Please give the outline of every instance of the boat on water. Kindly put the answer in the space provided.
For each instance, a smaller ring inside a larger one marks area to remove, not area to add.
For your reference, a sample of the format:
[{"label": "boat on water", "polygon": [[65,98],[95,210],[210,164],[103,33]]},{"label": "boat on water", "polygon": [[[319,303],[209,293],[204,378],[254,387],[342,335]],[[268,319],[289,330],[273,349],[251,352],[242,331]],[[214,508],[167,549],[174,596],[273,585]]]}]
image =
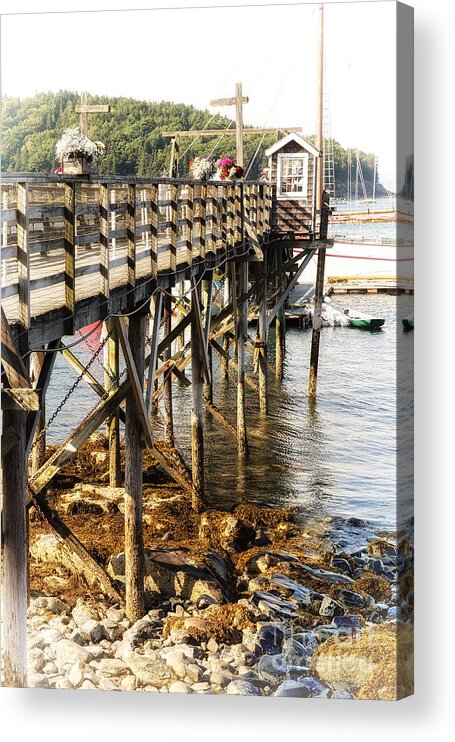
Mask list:
[{"label": "boat on water", "polygon": [[385,324],[385,319],[373,317],[364,313],[359,312],[348,309],[344,309],[344,314],[349,320],[351,326],[363,329],[368,329],[372,330],[381,328]]}]

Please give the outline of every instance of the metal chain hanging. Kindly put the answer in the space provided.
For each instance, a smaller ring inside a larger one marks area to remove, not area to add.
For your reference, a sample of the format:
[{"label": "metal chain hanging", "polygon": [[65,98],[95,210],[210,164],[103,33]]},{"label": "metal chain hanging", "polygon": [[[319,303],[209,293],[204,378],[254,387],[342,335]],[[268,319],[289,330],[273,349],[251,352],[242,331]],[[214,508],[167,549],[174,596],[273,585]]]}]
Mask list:
[{"label": "metal chain hanging", "polygon": [[[65,405],[70,397],[78,386],[81,381],[99,355],[110,337],[111,333],[108,333],[103,340],[89,361],[85,366],[70,388],[69,390],[49,419],[46,424],[35,439],[30,449],[33,450],[34,448],[45,434],[51,425]],[[107,392],[105,392],[101,399],[105,399],[107,396]],[[118,377],[117,386],[118,386],[120,379],[124,372]]]}]

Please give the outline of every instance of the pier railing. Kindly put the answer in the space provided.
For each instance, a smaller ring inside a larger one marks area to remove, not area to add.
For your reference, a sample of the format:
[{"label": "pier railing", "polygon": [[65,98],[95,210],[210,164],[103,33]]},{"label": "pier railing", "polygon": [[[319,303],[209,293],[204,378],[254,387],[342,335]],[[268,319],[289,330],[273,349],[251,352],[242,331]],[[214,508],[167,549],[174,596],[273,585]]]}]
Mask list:
[{"label": "pier railing", "polygon": [[259,246],[270,231],[271,186],[263,182],[211,182],[177,179],[78,177],[13,174],[2,176],[2,303],[9,321],[30,329],[34,319],[51,315],[56,321],[64,319],[64,330],[67,335],[81,324],[72,322],[77,310],[84,312],[83,324],[103,318],[111,311],[124,310],[151,293],[144,287],[173,275],[175,281],[190,277],[202,267],[215,267],[229,258],[235,257],[249,240]]}]

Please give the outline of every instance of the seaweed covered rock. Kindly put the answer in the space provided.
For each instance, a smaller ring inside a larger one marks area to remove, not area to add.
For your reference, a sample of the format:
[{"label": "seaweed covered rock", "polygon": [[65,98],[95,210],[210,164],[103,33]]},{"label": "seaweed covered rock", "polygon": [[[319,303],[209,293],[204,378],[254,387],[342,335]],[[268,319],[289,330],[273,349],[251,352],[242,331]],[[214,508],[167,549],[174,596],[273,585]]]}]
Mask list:
[{"label": "seaweed covered rock", "polygon": [[[178,597],[196,602],[201,596],[208,596],[217,603],[224,602],[225,595],[222,583],[227,578],[227,569],[222,559],[218,555],[207,553],[202,559],[185,549],[169,549],[157,550],[145,549],[145,583],[147,589],[165,598]],[[111,576],[124,581],[125,569],[125,560],[124,551],[110,558],[108,566],[108,571]]]},{"label": "seaweed covered rock", "polygon": [[363,699],[396,700],[410,694],[412,690],[413,639],[412,628],[405,624],[389,624],[382,626],[368,626],[356,637],[331,637],[318,647],[312,658],[311,667],[325,685],[343,684],[348,687],[355,697]]},{"label": "seaweed covered rock", "polygon": [[163,636],[176,636],[175,632],[182,632],[198,643],[207,642],[213,638],[217,643],[234,644],[240,642],[242,638],[242,631],[247,628],[254,628],[254,617],[247,607],[236,603],[223,605],[213,605],[208,607],[197,616],[187,617],[170,617],[165,621]]}]

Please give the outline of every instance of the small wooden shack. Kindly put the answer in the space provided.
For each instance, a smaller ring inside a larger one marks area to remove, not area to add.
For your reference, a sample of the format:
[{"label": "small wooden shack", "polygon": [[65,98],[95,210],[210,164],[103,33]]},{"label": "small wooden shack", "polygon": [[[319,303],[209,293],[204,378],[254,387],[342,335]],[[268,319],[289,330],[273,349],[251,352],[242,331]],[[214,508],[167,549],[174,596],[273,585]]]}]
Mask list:
[{"label": "small wooden shack", "polygon": [[271,229],[273,237],[294,235],[295,239],[304,238],[311,238],[316,231],[316,175],[319,159],[319,154],[318,150],[296,133],[290,133],[265,151],[269,161],[269,169],[270,177],[273,188],[273,198],[271,218]]}]

